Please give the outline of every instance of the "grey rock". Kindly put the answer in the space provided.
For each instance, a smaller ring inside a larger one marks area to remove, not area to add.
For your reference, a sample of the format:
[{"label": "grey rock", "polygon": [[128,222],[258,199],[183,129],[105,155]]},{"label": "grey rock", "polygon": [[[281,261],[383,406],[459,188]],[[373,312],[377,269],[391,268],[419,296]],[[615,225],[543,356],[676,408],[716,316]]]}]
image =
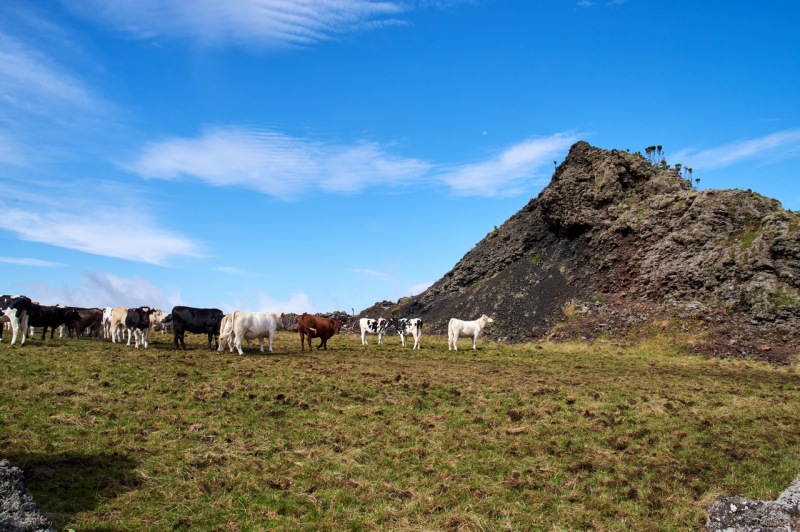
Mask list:
[{"label": "grey rock", "polygon": [[765,501],[750,499],[741,496],[727,497],[720,497],[711,504],[708,509],[708,517],[705,528],[706,532],[791,532],[800,530],[800,475],[798,475],[790,485],[779,497],[776,501]]},{"label": "grey rock", "polygon": [[41,516],[31,494],[24,483],[24,475],[20,469],[12,466],[7,460],[0,460],[0,532],[56,532],[48,520]]}]

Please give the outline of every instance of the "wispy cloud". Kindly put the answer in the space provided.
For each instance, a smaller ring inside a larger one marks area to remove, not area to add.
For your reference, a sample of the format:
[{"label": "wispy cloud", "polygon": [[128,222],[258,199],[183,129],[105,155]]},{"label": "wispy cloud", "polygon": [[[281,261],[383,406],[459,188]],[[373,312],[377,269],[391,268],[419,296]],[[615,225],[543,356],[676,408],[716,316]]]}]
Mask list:
[{"label": "wispy cloud", "polygon": [[371,269],[353,268],[355,269],[347,269],[349,271],[370,277],[378,280],[387,281],[393,281],[397,280],[396,274],[392,273],[383,272]]},{"label": "wispy cloud", "polygon": [[759,160],[764,164],[781,161],[796,156],[800,151],[800,129],[780,131],[760,138],[742,140],[730,143],[720,147],[703,150],[682,150],[670,158],[676,162],[679,162],[694,169],[702,168],[713,169],[727,166],[747,160]]},{"label": "wispy cloud", "polygon": [[548,172],[554,159],[563,154],[579,137],[571,134],[557,134],[549,137],[526,140],[506,149],[490,160],[462,165],[450,169],[437,176],[458,195],[509,196],[519,194],[530,179]]},{"label": "wispy cloud", "polygon": [[[23,240],[48,244],[94,254],[160,265],[164,265],[173,257],[190,256],[194,257],[201,256],[198,245],[190,239],[161,227],[154,217],[148,213],[133,191],[115,186],[92,183],[93,196],[90,200],[79,194],[86,189],[73,182],[74,189],[54,183],[30,183],[37,186],[36,190],[49,190],[47,195],[32,193],[26,188],[3,183],[5,196],[0,202],[0,228],[13,233]],[[121,206],[118,201],[121,193],[127,198],[129,205]]]},{"label": "wispy cloud", "polygon": [[139,276],[129,279],[100,271],[95,272],[84,272],[77,287],[73,287],[66,284],[60,289],[45,283],[19,283],[20,290],[33,299],[47,305],[57,304],[84,307],[124,306],[128,308],[138,306],[152,306],[169,312],[173,306],[186,304],[177,290],[169,294]]},{"label": "wispy cloud", "polygon": [[22,258],[4,257],[0,257],[0,263],[4,263],[16,265],[38,267],[64,267],[69,266],[66,264],[42,260],[33,258]]},{"label": "wispy cloud", "polygon": [[245,276],[249,276],[254,274],[246,270],[237,267],[227,266],[219,266],[213,269],[217,271],[234,275]]},{"label": "wispy cloud", "polygon": [[204,44],[232,42],[254,43],[268,47],[290,47],[302,46],[332,38],[338,34],[402,22],[396,18],[411,7],[404,1],[372,0],[230,0],[223,2],[215,0],[61,0],[72,10],[88,18],[101,21],[138,38],[169,37],[187,37]]},{"label": "wispy cloud", "polygon": [[422,161],[387,154],[385,146],[370,142],[360,142],[353,145],[337,145],[288,136],[274,131],[233,128],[220,128],[207,131],[197,138],[176,138],[146,145],[139,157],[127,168],[143,177],[171,180],[187,177],[196,178],[216,186],[241,186],[284,199],[294,199],[311,189],[321,189],[326,192],[355,193],[371,186],[402,185],[420,178],[432,166]]}]

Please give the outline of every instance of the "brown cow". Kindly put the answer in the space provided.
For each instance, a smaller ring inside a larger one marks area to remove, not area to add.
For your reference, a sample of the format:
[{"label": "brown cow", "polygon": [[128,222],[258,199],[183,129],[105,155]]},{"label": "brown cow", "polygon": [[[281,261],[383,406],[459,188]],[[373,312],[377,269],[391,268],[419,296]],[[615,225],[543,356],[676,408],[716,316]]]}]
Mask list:
[{"label": "brown cow", "polygon": [[68,328],[70,339],[74,330],[80,338],[84,329],[88,329],[89,337],[95,339],[99,339],[99,332],[102,326],[103,310],[96,308],[82,308],[74,307],[80,316],[80,321],[68,321],[66,324]]},{"label": "brown cow", "polygon": [[340,328],[344,325],[341,321],[332,319],[318,317],[305,313],[297,317],[298,329],[301,339],[301,351],[304,351],[304,340],[307,335],[309,348],[313,352],[311,339],[315,337],[319,337],[321,342],[317,349],[327,349],[327,340],[335,334],[339,334]]}]

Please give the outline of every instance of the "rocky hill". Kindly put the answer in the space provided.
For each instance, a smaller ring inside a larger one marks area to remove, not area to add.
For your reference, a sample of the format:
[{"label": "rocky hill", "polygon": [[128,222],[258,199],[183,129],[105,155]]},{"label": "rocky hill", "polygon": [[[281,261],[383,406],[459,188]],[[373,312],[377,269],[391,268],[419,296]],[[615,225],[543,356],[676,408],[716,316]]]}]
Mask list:
[{"label": "rocky hill", "polygon": [[418,316],[428,323],[428,330],[444,333],[449,318],[475,319],[485,312],[497,320],[491,335],[517,339],[542,335],[564,317],[563,310],[570,302],[613,299],[635,302],[699,303],[750,325],[764,325],[791,332],[800,328],[800,214],[782,209],[780,202],[746,190],[697,190],[674,169],[655,167],[639,154],[595,148],[583,141],[574,144],[564,162],[556,170],[548,187],[467,253],[454,268],[422,294],[402,301],[391,313],[395,316]]}]

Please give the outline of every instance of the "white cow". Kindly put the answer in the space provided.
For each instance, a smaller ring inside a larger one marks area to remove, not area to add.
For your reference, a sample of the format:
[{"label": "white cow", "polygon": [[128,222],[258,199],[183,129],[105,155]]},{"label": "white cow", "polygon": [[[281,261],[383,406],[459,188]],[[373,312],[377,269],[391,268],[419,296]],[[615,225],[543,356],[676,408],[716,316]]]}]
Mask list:
[{"label": "white cow", "polygon": [[[127,330],[125,322],[128,309],[123,307],[116,307],[112,309],[112,313],[110,329],[111,337],[113,343],[122,342],[123,340],[123,331]],[[130,331],[128,331],[128,346],[130,342]]]},{"label": "white cow", "polygon": [[113,307],[105,307],[103,310],[103,317],[102,321],[104,333],[104,338],[109,338],[111,333],[111,324]]},{"label": "white cow", "polygon": [[448,328],[448,350],[453,350],[457,350],[457,341],[460,335],[468,336],[473,335],[473,349],[476,349],[476,342],[483,329],[486,325],[494,322],[494,320],[486,315],[482,315],[478,320],[470,321],[464,321],[454,318],[449,321]]},{"label": "white cow", "polygon": [[231,316],[231,332],[227,335],[220,335],[220,344],[224,338],[234,338],[234,344],[240,355],[243,355],[242,347],[242,340],[258,338],[260,343],[261,353],[264,354],[264,337],[269,337],[269,351],[273,354],[272,344],[276,329],[279,327],[283,328],[283,313],[251,312],[234,311]]},{"label": "white cow", "polygon": [[[232,322],[232,314],[228,314],[223,316],[220,327],[220,334],[218,352],[221,354],[226,342],[229,347],[232,354],[234,351],[234,343],[235,335],[233,335]],[[248,345],[248,350],[252,350],[249,338],[245,338]]]},{"label": "white cow", "polygon": [[411,334],[414,339],[414,345],[411,349],[421,349],[420,345],[420,341],[422,333],[422,320],[419,318],[403,318],[399,319],[393,319],[392,324],[395,328],[400,336],[403,347],[406,347],[406,335]]},{"label": "white cow", "polygon": [[362,345],[368,345],[366,338],[367,333],[378,334],[378,345],[382,344],[385,334],[389,324],[387,320],[383,318],[373,319],[361,318],[359,322],[361,331]]}]

